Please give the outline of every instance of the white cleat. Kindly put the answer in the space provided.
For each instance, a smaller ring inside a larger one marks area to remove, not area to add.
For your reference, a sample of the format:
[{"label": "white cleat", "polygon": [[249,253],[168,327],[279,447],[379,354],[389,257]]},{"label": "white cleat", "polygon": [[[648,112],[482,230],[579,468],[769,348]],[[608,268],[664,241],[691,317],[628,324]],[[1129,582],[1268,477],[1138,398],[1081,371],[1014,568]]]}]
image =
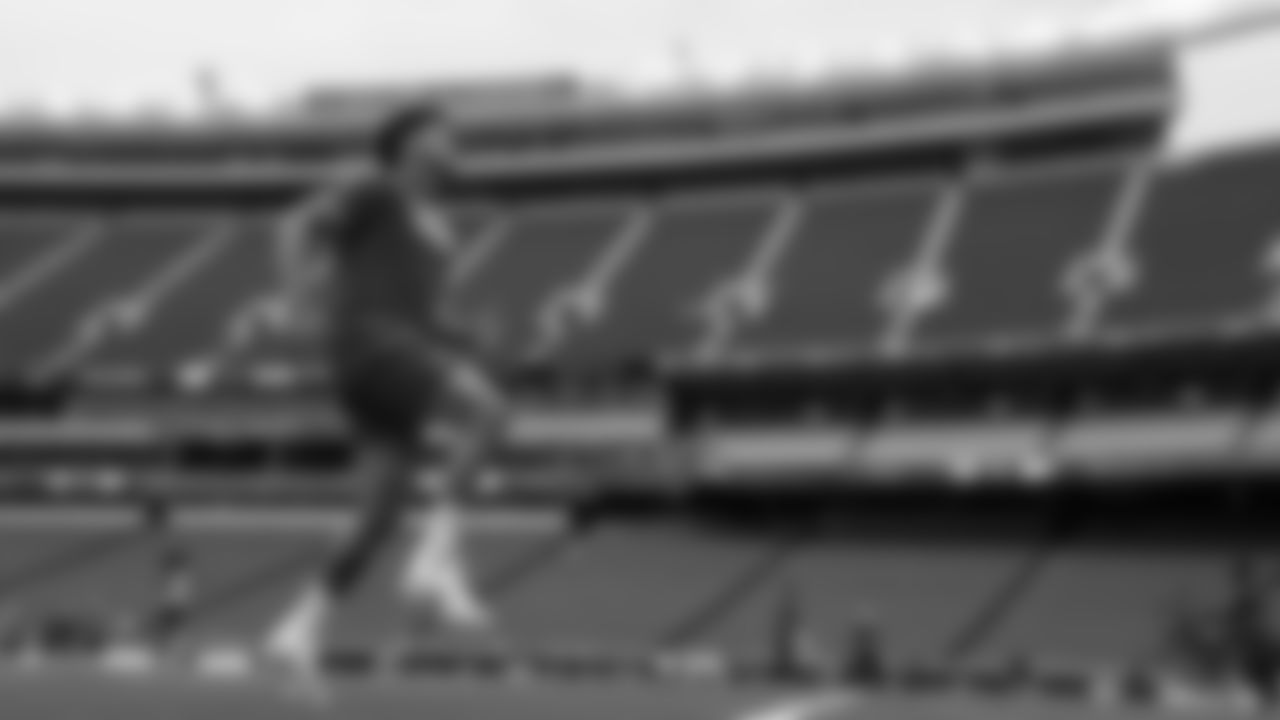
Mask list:
[{"label": "white cleat", "polygon": [[486,607],[478,600],[470,589],[455,588],[448,592],[442,593],[437,601],[437,605],[444,621],[457,628],[475,632],[489,630],[493,624],[491,615]]},{"label": "white cleat", "polygon": [[331,692],[324,674],[319,652],[279,646],[268,643],[263,649],[263,656],[269,668],[281,674],[282,688],[287,695],[314,705],[325,705],[331,700]]},{"label": "white cleat", "polygon": [[330,696],[322,664],[322,649],[320,639],[320,617],[318,613],[304,611],[287,618],[270,634],[260,650],[269,667],[281,670],[285,674],[286,688],[290,694],[312,703],[323,703],[328,701]]},{"label": "white cleat", "polygon": [[472,587],[460,545],[464,533],[459,512],[454,508],[444,506],[437,509],[429,516],[418,548],[411,558],[403,576],[401,588],[403,595],[412,602],[432,607],[437,613],[441,622],[462,630],[479,631],[487,629],[491,624],[490,615]]},{"label": "white cleat", "polygon": [[484,631],[492,626],[492,618],[488,610],[479,599],[459,566],[451,563],[438,562],[418,568],[407,578],[403,588],[405,596],[413,602],[431,606],[438,614],[441,621],[455,628],[468,631]]}]

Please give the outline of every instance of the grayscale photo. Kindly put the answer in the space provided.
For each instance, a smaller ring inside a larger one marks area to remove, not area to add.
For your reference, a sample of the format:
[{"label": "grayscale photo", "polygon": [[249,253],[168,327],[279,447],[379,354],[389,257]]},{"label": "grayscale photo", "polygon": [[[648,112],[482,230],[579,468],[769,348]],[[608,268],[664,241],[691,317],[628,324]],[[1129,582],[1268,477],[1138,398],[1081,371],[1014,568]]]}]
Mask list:
[{"label": "grayscale photo", "polygon": [[0,720],[1215,720],[1280,717],[1280,0],[0,0]]}]

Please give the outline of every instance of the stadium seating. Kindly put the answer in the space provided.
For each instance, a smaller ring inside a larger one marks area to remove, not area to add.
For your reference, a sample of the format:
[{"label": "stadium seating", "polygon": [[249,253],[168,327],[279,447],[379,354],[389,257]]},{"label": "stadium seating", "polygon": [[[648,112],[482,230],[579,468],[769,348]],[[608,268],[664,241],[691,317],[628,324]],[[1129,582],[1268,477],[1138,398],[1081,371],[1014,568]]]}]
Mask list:
[{"label": "stadium seating", "polygon": [[[529,206],[502,213],[466,213],[466,231],[480,247],[460,283],[459,308],[513,357],[540,357],[569,365],[598,365],[651,355],[678,356],[699,349],[718,333],[727,352],[777,357],[812,349],[864,354],[884,349],[894,327],[910,325],[910,346],[925,352],[1062,340],[1083,303],[1097,304],[1100,332],[1123,334],[1265,317],[1274,270],[1273,232],[1280,223],[1267,192],[1280,169],[1280,154],[1265,148],[1158,171],[1146,192],[1127,196],[1133,165],[1124,160],[1082,160],[993,174],[952,186],[927,181],[823,183],[791,195],[795,221],[779,226],[779,193],[749,191],[718,196],[693,188],[652,205],[624,200]],[[0,364],[11,371],[57,360],[160,372],[226,346],[269,282],[271,216],[232,208],[215,213],[144,212],[115,217],[9,215],[0,222]],[[245,363],[306,358],[296,349],[258,339],[242,356]],[[1113,237],[1122,196],[1140,201],[1132,235]],[[1098,283],[1078,282],[1101,255],[1127,271]],[[939,225],[945,197],[958,203],[951,222]],[[766,247],[770,231],[783,232],[777,247]]]},{"label": "stadium seating", "polygon": [[[768,195],[679,195],[646,210],[628,210],[626,203],[530,208],[494,223],[486,252],[478,253],[459,295],[464,315],[502,337],[502,348],[519,357],[542,351],[562,363],[591,365],[654,354],[677,355],[696,349],[716,321],[733,320],[730,350],[776,356],[811,348],[867,353],[882,349],[888,328],[907,313],[898,285],[914,273],[935,274],[941,298],[924,306],[913,329],[913,346],[924,351],[1062,339],[1083,291],[1072,283],[1072,272],[1099,251],[1113,218],[1126,165],[1088,162],[1072,167],[1020,170],[1015,177],[983,179],[964,189],[960,216],[938,252],[921,250],[941,196],[931,184],[820,186],[798,196],[802,215],[764,272],[750,268],[778,208]],[[74,217],[11,217],[0,224],[4,271],[0,304],[1,363],[11,370],[80,352],[95,365],[163,370],[218,349],[269,282],[268,218],[252,214],[186,217],[143,214],[119,219],[77,221]],[[1124,243],[1133,281],[1087,290],[1101,297],[1102,330],[1121,334],[1263,315],[1269,301],[1276,217],[1265,191],[1276,175],[1277,154],[1267,152],[1228,157],[1164,172],[1157,178],[1134,236]],[[246,361],[299,357],[267,344],[249,349]],[[633,236],[614,262],[605,249],[628,238]]]},{"label": "stadium seating", "polygon": [[1073,298],[1066,280],[1070,268],[1101,241],[1114,205],[1122,166],[1089,164],[1019,170],[975,182],[967,194],[961,220],[940,260],[946,296],[917,328],[916,346],[962,348],[967,345],[1005,341],[1050,341],[1063,336]]},{"label": "stadium seating", "polygon": [[[503,602],[503,612],[518,629],[521,639],[535,646],[563,643],[585,647],[610,647],[637,652],[654,652],[669,646],[703,639],[700,612],[718,600],[739,575],[756,563],[767,545],[753,542],[727,542],[689,532],[659,528],[651,531],[607,528],[591,534],[524,586],[517,589]],[[715,617],[715,607],[708,614]]]},{"label": "stadium seating", "polygon": [[93,336],[95,323],[104,319],[101,314],[139,293],[146,294],[149,283],[163,282],[165,274],[182,265],[187,253],[195,251],[205,229],[202,218],[157,216],[125,218],[113,223],[89,222],[53,241],[59,243],[19,272],[39,272],[44,262],[58,263],[44,273],[43,282],[18,299],[0,321],[0,332],[6,339],[2,362],[10,369],[39,367],[80,351],[79,343]]},{"label": "stadium seating", "polygon": [[886,301],[887,290],[896,273],[905,270],[920,245],[939,193],[936,186],[926,181],[887,186],[849,187],[832,186],[816,189],[806,197],[803,220],[780,257],[767,286],[765,308],[738,327],[731,341],[734,349],[778,355],[797,348],[832,347],[865,351],[878,348],[891,309]]},{"label": "stadium seating", "polygon": [[1275,241],[1280,222],[1280,212],[1270,190],[1280,182],[1280,152],[1265,146],[1208,158],[1166,172],[1151,190],[1143,218],[1126,244],[1136,277],[1126,292],[1115,298],[1105,317],[1105,325],[1118,331],[1171,330],[1203,331],[1230,320],[1262,316],[1270,303],[1276,267]]},{"label": "stadium seating", "polygon": [[600,313],[582,323],[557,349],[557,358],[572,363],[587,363],[641,357],[650,353],[676,353],[690,349],[706,334],[711,297],[746,267],[774,209],[775,200],[767,195],[694,196],[671,199],[652,210],[652,217],[642,243],[626,262],[610,288],[603,290]]},{"label": "stadium seating", "polygon": [[[1157,553],[1127,554],[1086,547],[1068,549],[1056,558],[1035,585],[986,642],[983,652],[994,657],[1004,657],[1038,648],[1053,648],[1056,656],[1101,667],[1148,661],[1169,652],[1167,629],[1171,616],[1179,610],[1220,599],[1224,584],[1222,557],[1184,549],[1161,556]],[[1135,573],[1132,561],[1141,556],[1143,569]]]},{"label": "stadium seating", "polygon": [[[723,666],[779,669],[785,646],[807,645],[832,668],[844,664],[865,630],[899,676],[938,688],[970,673],[995,686],[1048,659],[1097,667],[1146,666],[1162,651],[1173,612],[1232,592],[1225,569],[1276,546],[1241,507],[1257,498],[1261,516],[1275,491],[1249,484],[1276,465],[1280,420],[1274,402],[1280,344],[1257,332],[1221,351],[1218,329],[1275,312],[1280,146],[1251,148],[1179,165],[1159,152],[1174,94],[1164,61],[1143,51],[1135,73],[1080,67],[1037,86],[1035,62],[980,79],[946,73],[915,88],[873,83],[813,98],[791,91],[643,107],[643,101],[491,121],[495,147],[466,129],[449,190],[456,193],[461,260],[452,277],[456,314],[491,345],[512,391],[511,433],[482,480],[469,487],[468,565],[501,625],[494,635],[454,632],[407,612],[398,587],[408,546],[402,536],[335,623],[336,656],[370,668],[399,650],[425,664],[517,666],[560,657],[561,675],[590,674],[592,665],[671,667],[724,677]],[[350,140],[245,123],[240,127],[185,130],[154,146],[145,134],[40,140],[68,165],[24,186],[24,166],[0,177],[0,502],[20,504],[0,517],[0,630],[22,615],[89,617],[116,630],[135,629],[173,590],[169,550],[182,545],[191,587],[177,652],[257,636],[328,556],[362,488],[348,482],[351,453],[327,393],[306,371],[322,359],[315,344],[254,329],[272,306],[276,234],[315,166]],[[138,522],[136,492],[161,490],[179,501],[176,530]],[[1163,330],[1191,330],[1186,344],[1129,342]],[[25,161],[40,154],[0,129],[0,144]]]},{"label": "stadium seating", "polygon": [[[94,240],[97,231],[76,224],[72,219],[56,217],[33,218],[6,217],[0,230],[3,263],[0,267],[0,314],[6,324],[31,322],[27,308],[30,298],[45,293],[47,285],[68,268],[75,265]],[[13,370],[21,368],[31,357],[31,348],[24,348],[20,337],[9,337],[13,330],[8,328],[0,355],[0,364]],[[73,308],[72,313],[85,309]]]},{"label": "stadium seating", "polygon": [[[808,633],[831,652],[858,621],[874,622],[891,646],[890,657],[897,662],[935,661],[941,658],[954,638],[1001,580],[1010,573],[1019,556],[1010,548],[913,548],[897,544],[859,543],[838,543],[818,543],[796,547],[785,565],[718,625],[715,632],[716,641],[736,653],[762,661],[770,651],[773,616],[790,595],[804,610]],[[911,557],[911,563],[901,562],[902,557]]]},{"label": "stadium seating", "polygon": [[257,218],[245,217],[212,225],[198,238],[184,264],[175,266],[169,283],[161,273],[151,279],[156,286],[149,290],[145,282],[131,299],[144,309],[137,325],[112,334],[92,351],[92,361],[95,366],[117,367],[133,364],[152,369],[172,367],[214,350],[227,340],[235,320],[269,285],[273,271],[266,224]]},{"label": "stadium seating", "polygon": [[573,283],[588,274],[602,249],[624,227],[625,211],[616,205],[601,204],[573,207],[540,208],[518,213],[508,220],[497,245],[459,291],[458,308],[461,315],[478,324],[482,331],[494,338],[503,350],[515,357],[522,357],[537,350],[558,320],[551,315],[549,303],[558,292],[567,291]]},{"label": "stadium seating", "polygon": [[[1137,546],[1126,549],[1091,544],[1089,528],[1060,543],[1037,541],[1036,519],[1028,518],[1019,532],[1024,543],[956,542],[924,545],[883,538],[833,539],[784,535],[727,533],[670,524],[605,526],[585,533],[496,526],[474,530],[468,545],[476,580],[502,618],[502,638],[453,633],[407,611],[397,588],[406,542],[387,558],[338,619],[333,640],[337,647],[412,646],[463,655],[557,651],[632,656],[701,649],[722,652],[748,664],[768,664],[786,633],[801,633],[829,657],[844,651],[843,643],[859,623],[873,627],[885,643],[885,659],[900,667],[956,660],[997,664],[1026,655],[1115,667],[1159,651],[1165,623],[1177,609],[1221,599],[1223,559],[1211,551],[1165,551]],[[0,529],[7,554],[0,558],[0,594],[7,612],[32,617],[66,614],[104,621],[116,633],[136,632],[167,595],[157,560],[162,543],[117,524],[101,529]],[[312,526],[242,527],[230,516],[225,524],[185,528],[177,537],[188,553],[191,588],[180,643],[251,640],[267,626],[318,563],[334,538]]]}]

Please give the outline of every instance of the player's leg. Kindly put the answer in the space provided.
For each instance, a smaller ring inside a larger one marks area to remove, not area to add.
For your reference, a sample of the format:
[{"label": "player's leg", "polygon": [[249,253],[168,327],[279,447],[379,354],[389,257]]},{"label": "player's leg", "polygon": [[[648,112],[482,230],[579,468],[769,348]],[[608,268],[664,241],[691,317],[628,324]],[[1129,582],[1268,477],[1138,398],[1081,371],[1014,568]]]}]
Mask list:
[{"label": "player's leg", "polygon": [[[449,396],[451,406],[461,408],[462,423],[439,424],[432,428],[432,445],[436,459],[433,481],[428,488],[430,499],[418,527],[402,580],[402,590],[410,600],[431,602],[451,625],[474,629],[488,626],[490,617],[474,590],[464,547],[466,532],[463,506],[468,488],[474,487],[480,474],[491,469],[493,451],[499,436],[500,417],[496,394],[478,395],[445,375],[436,374],[440,401]],[[437,410],[447,405],[438,401]]]},{"label": "player's leg", "polygon": [[487,627],[491,618],[474,588],[465,546],[467,532],[463,498],[447,445],[438,446],[440,460],[435,466],[427,492],[429,497],[415,527],[411,546],[401,578],[400,589],[405,598],[416,604],[428,606],[446,623],[457,628],[475,630]]},{"label": "player's leg", "polygon": [[369,494],[363,501],[352,532],[344,538],[334,553],[287,607],[269,635],[266,647],[272,655],[297,664],[315,664],[322,652],[334,612],[360,585],[394,537],[405,503],[409,501],[413,470],[403,453],[386,445],[371,444],[361,450],[355,482]]},{"label": "player's leg", "polygon": [[394,373],[361,367],[358,376],[349,378],[342,389],[343,403],[356,433],[359,454],[353,483],[364,495],[354,527],[316,577],[301,592],[285,611],[268,640],[269,652],[296,664],[314,664],[321,653],[334,610],[361,585],[385,550],[391,546],[412,501],[417,465],[417,428],[421,414],[417,405],[404,402],[414,397],[410,389],[386,386],[395,382]]}]

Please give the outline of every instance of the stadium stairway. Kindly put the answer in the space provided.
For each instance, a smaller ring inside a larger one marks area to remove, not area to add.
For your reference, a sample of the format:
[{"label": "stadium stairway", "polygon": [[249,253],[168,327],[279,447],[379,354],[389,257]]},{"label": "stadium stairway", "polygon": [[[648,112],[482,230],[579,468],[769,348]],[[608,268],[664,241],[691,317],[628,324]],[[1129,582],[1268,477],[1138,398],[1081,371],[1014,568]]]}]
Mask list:
[{"label": "stadium stairway", "polygon": [[[33,289],[0,318],[0,335],[6,338],[2,364],[10,369],[36,366],[61,360],[67,353],[79,351],[80,337],[88,325],[97,321],[97,313],[141,286],[194,248],[201,238],[203,227],[196,218],[155,215],[138,219],[130,218],[112,224],[96,223],[61,240],[75,257],[60,267],[61,271]],[[48,253],[59,253],[57,246]]]},{"label": "stadium stairway", "polygon": [[912,346],[926,350],[1006,343],[1043,343],[1063,340],[1076,298],[1066,283],[1068,271],[1100,241],[1117,204],[1119,181],[1127,165],[1121,159],[1080,161],[1076,164],[997,172],[970,181],[954,235],[938,253],[935,271],[946,289],[943,297],[916,327]]},{"label": "stadium stairway", "polygon": [[671,198],[654,207],[638,248],[632,252],[607,285],[599,289],[597,312],[582,319],[552,351],[555,360],[572,365],[588,365],[644,356],[649,353],[676,354],[697,344],[704,333],[714,297],[748,262],[778,204],[777,198],[765,193],[738,193],[718,195],[697,192]]},{"label": "stadium stairway", "polygon": [[217,224],[208,230],[194,250],[205,251],[184,258],[188,263],[176,266],[168,275],[158,275],[125,295],[125,301],[137,308],[140,316],[135,324],[112,334],[91,351],[90,360],[96,368],[126,368],[141,363],[148,368],[178,367],[184,362],[210,352],[224,342],[244,304],[259,296],[269,285],[273,271],[270,261],[268,230],[272,227],[264,218],[237,217]]}]

